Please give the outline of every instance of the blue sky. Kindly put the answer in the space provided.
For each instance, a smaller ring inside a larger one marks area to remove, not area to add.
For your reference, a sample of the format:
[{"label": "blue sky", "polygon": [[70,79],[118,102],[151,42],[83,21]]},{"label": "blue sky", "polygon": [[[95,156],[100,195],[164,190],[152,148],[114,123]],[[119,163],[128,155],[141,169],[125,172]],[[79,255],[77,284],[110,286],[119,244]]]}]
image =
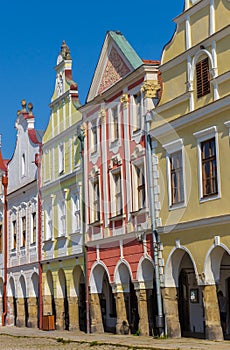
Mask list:
[{"label": "blue sky", "polygon": [[14,151],[16,139],[16,131],[14,127],[17,110],[21,108],[21,99],[34,103],[35,129],[45,129],[49,119],[49,105],[53,92],[55,80],[54,66],[63,40],[65,40],[70,49],[73,62],[73,78],[78,84],[81,104],[84,103],[107,30],[120,30],[140,57],[146,59],[160,59],[163,47],[171,38],[175,29],[173,19],[183,11],[184,0],[168,1],[143,1],[117,0],[113,2],[103,1],[78,1],[42,0],[34,2],[33,0],[12,0],[1,3],[0,24],[1,41],[0,70],[0,101],[1,105],[0,112],[0,132],[2,136],[2,150],[4,158],[11,158]]}]

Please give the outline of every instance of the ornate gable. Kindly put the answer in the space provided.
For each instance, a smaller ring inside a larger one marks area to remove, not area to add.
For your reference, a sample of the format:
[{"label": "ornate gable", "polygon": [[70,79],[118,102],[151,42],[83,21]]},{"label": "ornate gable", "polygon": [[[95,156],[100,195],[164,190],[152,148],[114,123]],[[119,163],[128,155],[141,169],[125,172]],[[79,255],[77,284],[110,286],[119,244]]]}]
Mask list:
[{"label": "ornate gable", "polygon": [[87,102],[91,101],[98,95],[102,93],[128,74],[129,74],[143,64],[143,62],[130,45],[121,32],[117,31],[108,31],[101,52],[99,60],[93,77],[87,98]]},{"label": "ornate gable", "polygon": [[108,61],[104,71],[98,92],[99,94],[115,83],[130,72],[131,71],[115,48],[113,46],[108,57]]}]

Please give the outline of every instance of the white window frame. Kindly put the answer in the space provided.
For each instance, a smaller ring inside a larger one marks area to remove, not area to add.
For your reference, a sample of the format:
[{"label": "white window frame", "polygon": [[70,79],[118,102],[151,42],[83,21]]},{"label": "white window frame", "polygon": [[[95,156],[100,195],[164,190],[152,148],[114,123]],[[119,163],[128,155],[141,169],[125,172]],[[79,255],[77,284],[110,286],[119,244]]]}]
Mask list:
[{"label": "white window frame", "polygon": [[[133,212],[145,209],[147,208],[147,204],[146,181],[146,171],[144,159],[140,159],[135,161],[132,163],[132,208]],[[139,199],[139,194],[138,187],[139,187],[138,183],[139,183],[138,179],[138,175],[137,171],[139,170],[142,169],[145,181],[144,182],[145,200],[145,204],[144,206],[140,206]],[[138,201],[137,199],[138,197]]]},{"label": "white window frame", "polygon": [[64,156],[65,153],[63,152],[65,151],[64,148],[64,144],[62,141],[58,146],[58,170],[60,175],[63,174],[64,170],[65,161]]},{"label": "white window frame", "polygon": [[[140,90],[137,90],[139,91],[133,93],[131,97],[132,104],[131,102],[132,110],[131,120],[132,122],[132,130],[133,134],[137,133],[141,131],[143,125],[142,121],[143,109],[143,103],[142,94]],[[138,107],[137,106],[136,100],[136,96],[140,98],[140,106]],[[140,108],[140,112],[137,111],[137,108],[138,108]]]},{"label": "white window frame", "polygon": [[[91,224],[100,222],[101,220],[101,205],[100,198],[101,200],[100,191],[100,179],[99,175],[96,176],[90,179],[90,222]],[[98,198],[96,202],[95,198],[95,191],[94,186],[97,182],[98,186]],[[96,213],[98,212],[98,209],[96,212],[95,208],[95,203],[98,203],[99,208],[99,218],[98,218]]]},{"label": "white window frame", "polygon": [[[163,147],[166,151],[166,173],[167,177],[168,197],[168,206],[169,210],[172,210],[182,208],[187,206],[186,184],[185,177],[185,153],[184,148],[183,139],[178,139],[166,144],[164,144]],[[182,162],[182,171],[183,181],[184,201],[182,202],[173,204],[172,201],[172,194],[171,190],[172,186],[171,179],[171,163],[170,161],[172,153],[173,154],[177,152],[181,152],[182,158],[181,156]]]},{"label": "white window frame", "polygon": [[[36,244],[37,238],[37,222],[38,224],[37,217],[37,212],[35,211],[34,210],[31,214],[31,242],[29,243],[34,244]],[[34,234],[34,221],[35,223],[35,237]],[[35,216],[35,221],[34,218],[34,214]]]},{"label": "white window frame", "polygon": [[91,155],[97,154],[98,152],[98,140],[99,142],[98,126],[97,119],[95,119],[91,121],[90,126],[90,151]]},{"label": "white window frame", "polygon": [[[124,205],[123,207],[124,201],[124,194],[122,180],[122,170],[120,167],[116,169],[111,171],[110,174],[110,198],[111,204],[111,218],[119,217],[124,215]],[[116,188],[115,177],[119,174],[120,176],[120,191],[121,195],[120,200],[120,213],[118,213],[117,201],[117,197]]]},{"label": "white window frame", "polygon": [[[26,248],[27,242],[27,220],[26,211],[25,213],[23,209],[21,216],[20,217],[20,248]],[[25,242],[23,242],[23,220],[25,217]]]},{"label": "white window frame", "polygon": [[80,194],[80,190],[76,191],[78,192],[73,193],[71,197],[72,203],[72,229],[73,233],[80,232],[81,228],[81,209]]},{"label": "white window frame", "polygon": [[[109,109],[109,126],[110,142],[111,147],[113,144],[116,145],[119,143],[120,135],[120,107],[118,101],[117,103],[112,105]],[[116,111],[116,117],[117,121],[116,128],[117,129],[115,133],[114,115],[114,111]],[[116,135],[117,133],[117,137]]]},{"label": "white window frame", "polygon": [[24,177],[26,176],[26,166],[25,153],[23,153],[21,157],[21,176]]},{"label": "white window frame", "polygon": [[[11,250],[13,250],[13,251],[17,249],[17,220],[16,211],[13,211],[10,217],[11,225],[10,224],[11,230]],[[16,236],[15,247],[14,246],[14,233],[15,231]],[[15,223],[15,227],[14,226],[14,221]],[[16,229],[14,231],[14,228]]]},{"label": "white window frame", "polygon": [[[198,181],[199,193],[200,203],[207,202],[207,201],[219,199],[221,196],[220,172],[219,163],[219,155],[218,136],[217,127],[215,126],[211,126],[213,127],[210,127],[194,133],[193,134],[197,141],[198,163]],[[202,163],[201,144],[202,142],[207,141],[213,138],[215,139],[216,157],[217,178],[217,182],[218,192],[216,195],[212,195],[204,197],[203,194],[203,183],[202,174]]]},{"label": "white window frame", "polygon": [[44,211],[45,215],[45,241],[52,240],[53,237],[51,236],[53,235],[52,230],[52,222],[53,224],[52,217],[52,205],[51,203],[47,203],[46,202]]},{"label": "white window frame", "polygon": [[66,216],[66,200],[61,195],[58,201],[58,237],[66,236],[66,232],[67,226],[66,228],[67,223]]}]

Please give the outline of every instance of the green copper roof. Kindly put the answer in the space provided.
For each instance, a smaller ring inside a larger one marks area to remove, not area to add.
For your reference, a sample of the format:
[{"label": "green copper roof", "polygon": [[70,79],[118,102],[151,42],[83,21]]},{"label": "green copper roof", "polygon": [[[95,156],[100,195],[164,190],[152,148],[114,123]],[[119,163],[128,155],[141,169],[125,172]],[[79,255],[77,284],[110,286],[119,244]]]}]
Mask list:
[{"label": "green copper roof", "polygon": [[142,65],[143,65],[143,61],[141,59],[133,49],[121,32],[117,31],[108,31],[108,33],[111,37],[116,43],[131,65],[134,69],[136,69]]}]

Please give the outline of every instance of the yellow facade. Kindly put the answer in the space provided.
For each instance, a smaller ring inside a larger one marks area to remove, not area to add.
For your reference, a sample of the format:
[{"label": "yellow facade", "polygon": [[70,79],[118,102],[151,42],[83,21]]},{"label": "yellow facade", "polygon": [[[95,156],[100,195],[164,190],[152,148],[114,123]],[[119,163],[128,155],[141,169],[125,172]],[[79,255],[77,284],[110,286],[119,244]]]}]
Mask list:
[{"label": "yellow facade", "polygon": [[43,269],[43,316],[53,315],[56,329],[85,330],[85,295],[84,274],[83,231],[81,216],[82,180],[81,151],[80,141],[78,137],[81,123],[81,114],[78,110],[79,104],[77,85],[72,79],[72,62],[68,48],[64,41],[57,61],[55,90],[50,104],[51,112],[50,119],[43,140],[42,175],[42,189],[41,187],[43,206],[43,259],[42,263]]},{"label": "yellow facade", "polygon": [[[230,300],[230,217],[229,207],[230,199],[229,183],[230,165],[229,161],[230,99],[229,89],[230,83],[230,1],[210,0],[193,1],[185,0],[185,11],[176,18],[177,29],[171,41],[163,51],[160,69],[162,73],[163,87],[162,97],[154,112],[150,133],[155,141],[154,158],[155,169],[159,175],[155,179],[155,188],[159,188],[159,195],[155,189],[156,221],[157,228],[163,246],[164,270],[165,277],[162,286],[164,298],[166,320],[169,336],[199,336],[211,339],[219,339],[230,334],[230,322],[222,322],[217,299],[217,291],[222,290],[227,299]],[[230,310],[227,310],[227,321],[230,315]]]}]

